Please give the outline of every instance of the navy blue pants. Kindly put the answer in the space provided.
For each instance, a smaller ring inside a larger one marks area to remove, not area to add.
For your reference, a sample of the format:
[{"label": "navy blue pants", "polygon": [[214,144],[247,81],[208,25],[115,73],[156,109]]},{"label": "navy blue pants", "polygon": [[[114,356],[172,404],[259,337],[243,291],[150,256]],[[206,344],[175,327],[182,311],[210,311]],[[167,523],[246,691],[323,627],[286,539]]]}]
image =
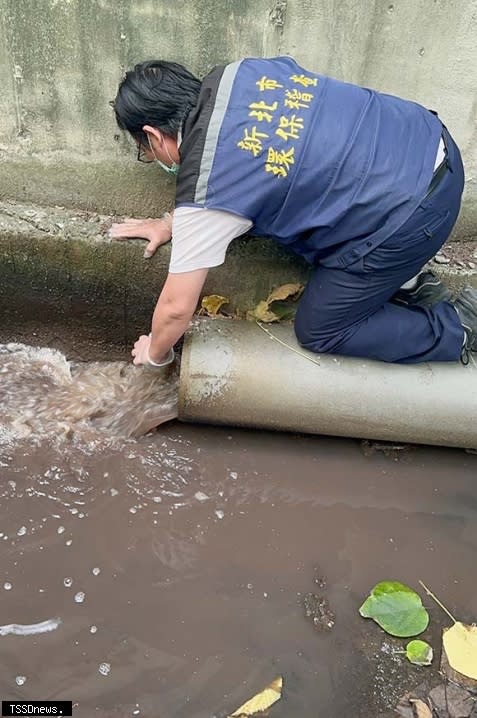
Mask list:
[{"label": "navy blue pants", "polygon": [[320,265],[315,268],[301,299],[295,320],[295,332],[300,343],[311,351],[377,359],[389,362],[412,363],[428,361],[456,361],[460,356],[465,334],[455,310],[447,301],[430,308],[408,307],[390,302],[398,289],[418,273],[426,262],[436,254],[448,237],[457,218],[464,182],[463,166],[458,148],[450,137],[446,135],[449,168],[431,195],[421,203],[411,216],[397,232],[356,262],[343,269],[325,267]]}]

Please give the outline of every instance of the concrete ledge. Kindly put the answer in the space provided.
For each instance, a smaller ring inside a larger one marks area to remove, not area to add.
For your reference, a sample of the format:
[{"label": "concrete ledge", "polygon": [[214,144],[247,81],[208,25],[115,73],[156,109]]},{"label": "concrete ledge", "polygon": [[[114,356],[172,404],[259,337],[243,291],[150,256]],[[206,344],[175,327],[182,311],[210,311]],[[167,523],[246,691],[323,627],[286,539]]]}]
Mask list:
[{"label": "concrete ledge", "polygon": [[[129,146],[126,153],[121,153],[120,148],[116,148],[116,156],[105,158],[103,154],[83,157],[59,150],[46,153],[28,154],[21,151],[5,151],[0,145],[0,202],[16,202],[43,205],[59,205],[73,210],[97,212],[111,215],[157,216],[174,206],[175,182],[153,164],[140,164],[135,161],[133,148]],[[460,214],[452,237],[458,241],[473,241],[477,224],[477,205],[474,199],[476,179],[468,176]]]},{"label": "concrete ledge", "polygon": [[[81,358],[96,356],[123,356],[140,333],[148,331],[152,311],[167,273],[170,246],[162,247],[151,260],[142,257],[144,244],[140,241],[111,241],[106,234],[112,218],[94,213],[5,202],[0,204],[0,309],[2,316],[1,341],[14,339],[31,343],[45,343],[66,350],[70,356]],[[242,315],[267,296],[273,287],[288,282],[305,282],[310,270],[306,264],[265,239],[250,238],[234,241],[224,265],[210,271],[203,294],[219,294],[230,297],[229,311]],[[443,276],[454,291],[466,284],[477,286],[477,270],[468,266],[477,250],[477,242],[454,243],[449,244],[449,265],[433,264],[432,268]]]}]

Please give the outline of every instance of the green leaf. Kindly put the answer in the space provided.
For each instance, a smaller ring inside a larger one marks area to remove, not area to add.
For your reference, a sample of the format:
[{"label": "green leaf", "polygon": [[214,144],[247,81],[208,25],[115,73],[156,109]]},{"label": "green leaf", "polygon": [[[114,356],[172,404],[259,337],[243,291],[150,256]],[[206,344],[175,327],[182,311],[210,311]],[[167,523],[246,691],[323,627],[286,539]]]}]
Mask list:
[{"label": "green leaf", "polygon": [[428,627],[429,617],[418,594],[410,588],[398,582],[385,581],[377,584],[359,610],[361,616],[365,618],[371,618],[384,630],[391,635],[399,637],[411,637],[420,634]]},{"label": "green leaf", "polygon": [[420,640],[413,640],[406,645],[406,656],[411,663],[422,666],[427,666],[431,664],[433,659],[433,649],[427,642]]}]

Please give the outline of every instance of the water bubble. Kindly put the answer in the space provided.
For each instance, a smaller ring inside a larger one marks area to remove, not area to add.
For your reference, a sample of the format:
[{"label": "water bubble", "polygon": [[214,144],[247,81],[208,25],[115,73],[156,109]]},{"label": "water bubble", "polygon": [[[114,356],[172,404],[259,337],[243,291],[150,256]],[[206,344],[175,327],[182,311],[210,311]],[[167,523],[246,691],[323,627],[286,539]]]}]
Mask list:
[{"label": "water bubble", "polygon": [[203,492],[201,491],[199,491],[195,493],[194,498],[199,501],[202,502],[207,501],[209,498],[209,496]]},{"label": "water bubble", "polygon": [[137,509],[134,507],[130,507],[129,510],[129,512],[133,514],[137,513]]},{"label": "water bubble", "polygon": [[63,526],[59,526],[57,530],[57,533],[60,534],[64,533],[65,529],[65,527]]},{"label": "water bubble", "polygon": [[26,526],[21,526],[17,532],[17,535],[20,536],[21,536],[25,535],[27,531]]},{"label": "water bubble", "polygon": [[72,540],[70,539],[65,542],[66,546],[71,546],[72,544]]},{"label": "water bubble", "polygon": [[27,679],[25,676],[17,676],[15,680],[17,685],[20,686],[24,685]]},{"label": "water bubble", "polygon": [[70,577],[66,577],[63,582],[65,587],[69,588],[70,587],[71,587],[73,583],[73,579]]},{"label": "water bubble", "polygon": [[4,589],[8,591],[12,589],[12,584],[8,582],[5,582],[4,585]]},{"label": "water bubble", "polygon": [[90,633],[94,634],[96,633],[98,629],[97,630],[97,626],[93,625],[90,628]]},{"label": "water bubble", "polygon": [[109,663],[101,663],[98,670],[102,675],[106,676],[110,673],[111,667]]},{"label": "water bubble", "polygon": [[76,593],[74,597],[75,602],[78,603],[83,603],[85,599],[85,593],[81,591],[77,593]]},{"label": "water bubble", "polygon": [[101,570],[100,568],[96,567],[92,569],[92,573],[94,576],[98,576],[100,574]]},{"label": "water bubble", "polygon": [[162,501],[162,497],[160,496],[154,496],[153,499],[154,502],[157,503],[161,503]]}]

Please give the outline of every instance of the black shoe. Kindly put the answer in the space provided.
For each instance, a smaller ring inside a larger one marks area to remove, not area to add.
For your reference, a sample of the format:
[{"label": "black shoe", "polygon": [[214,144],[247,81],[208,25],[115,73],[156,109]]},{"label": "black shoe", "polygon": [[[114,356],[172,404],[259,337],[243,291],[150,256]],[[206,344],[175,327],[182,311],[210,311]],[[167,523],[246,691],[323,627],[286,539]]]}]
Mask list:
[{"label": "black shoe", "polygon": [[416,286],[411,290],[401,289],[393,296],[393,301],[402,304],[410,306],[414,305],[418,305],[426,307],[431,307],[442,301],[451,301],[452,295],[450,291],[431,270],[422,272],[418,277]]},{"label": "black shoe", "polygon": [[477,352],[477,290],[472,287],[465,287],[458,295],[453,303],[465,332],[465,339],[461,357],[462,364],[468,364],[470,359],[469,352]]}]

